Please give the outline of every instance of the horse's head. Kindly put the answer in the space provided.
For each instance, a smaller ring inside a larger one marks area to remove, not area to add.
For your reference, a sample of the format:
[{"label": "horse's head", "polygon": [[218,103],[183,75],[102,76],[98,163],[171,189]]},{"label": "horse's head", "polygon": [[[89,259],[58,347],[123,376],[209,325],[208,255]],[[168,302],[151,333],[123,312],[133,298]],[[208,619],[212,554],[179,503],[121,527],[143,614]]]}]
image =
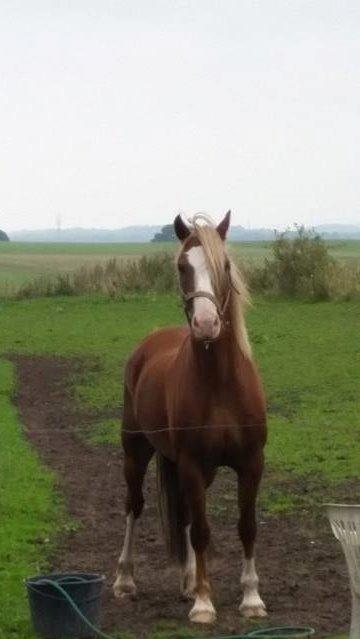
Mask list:
[{"label": "horse's head", "polygon": [[206,217],[201,215],[195,216],[190,229],[185,223],[179,214],[175,219],[174,225],[176,234],[182,244],[177,261],[180,285],[186,313],[193,337],[197,340],[209,341],[216,340],[220,335],[226,310],[229,300],[231,291],[230,262],[226,254],[224,243],[230,223],[230,210],[217,227],[207,224],[199,224],[199,220]]}]

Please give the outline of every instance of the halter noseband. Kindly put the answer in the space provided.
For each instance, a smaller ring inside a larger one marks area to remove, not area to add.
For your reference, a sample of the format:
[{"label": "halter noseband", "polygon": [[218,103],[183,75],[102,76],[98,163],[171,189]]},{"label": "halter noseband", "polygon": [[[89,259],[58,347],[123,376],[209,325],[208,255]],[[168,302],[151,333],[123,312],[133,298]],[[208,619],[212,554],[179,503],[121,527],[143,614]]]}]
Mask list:
[{"label": "halter noseband", "polygon": [[224,318],[230,299],[232,288],[237,294],[238,292],[232,281],[230,273],[229,274],[229,285],[227,294],[222,306],[217,299],[213,294],[206,291],[195,291],[182,295],[184,306],[184,310],[189,324],[191,324],[191,317],[190,312],[188,306],[189,302],[197,298],[204,298],[208,299],[213,303],[216,308],[218,314],[221,321],[224,322]]}]

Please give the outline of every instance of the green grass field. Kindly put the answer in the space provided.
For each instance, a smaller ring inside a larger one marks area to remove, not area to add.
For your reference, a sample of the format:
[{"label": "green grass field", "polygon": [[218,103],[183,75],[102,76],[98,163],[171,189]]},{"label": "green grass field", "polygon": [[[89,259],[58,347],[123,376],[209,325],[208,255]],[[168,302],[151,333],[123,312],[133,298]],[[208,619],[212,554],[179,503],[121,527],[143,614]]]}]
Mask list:
[{"label": "green grass field", "polygon": [[[360,460],[359,451],[353,445],[360,425],[357,405],[360,345],[358,338],[360,303],[312,303],[258,299],[248,317],[249,331],[265,383],[269,404],[272,435],[268,449],[269,462],[275,467],[301,474],[316,473],[329,480],[340,480],[357,476]],[[123,363],[131,348],[148,332],[161,326],[183,322],[177,296],[149,294],[116,301],[98,297],[43,299],[18,302],[1,302],[0,307],[1,328],[0,351],[81,356],[90,360],[98,359],[99,367],[89,366],[89,373],[75,384],[76,399],[90,408],[116,407],[121,400],[121,379]]]},{"label": "green grass field", "polygon": [[[0,407],[2,428],[0,508],[3,532],[0,543],[0,638],[25,639],[31,636],[27,620],[27,612],[21,579],[45,567],[49,549],[54,542],[59,524],[65,526],[60,497],[53,493],[53,477],[40,466],[35,453],[30,450],[24,438],[11,400],[15,384],[12,367],[5,357],[10,353],[54,354],[80,357],[87,362],[86,373],[73,379],[74,402],[90,410],[107,407],[116,409],[121,401],[121,380],[124,361],[132,347],[148,332],[158,327],[184,321],[177,296],[149,294],[121,300],[93,297],[59,298],[0,302]],[[360,370],[360,302],[314,303],[258,298],[248,316],[249,331],[264,381],[269,405],[269,442],[267,448],[267,463],[272,472],[271,484],[265,484],[260,505],[269,512],[281,512],[296,509],[319,511],[319,504],[325,500],[332,500],[337,488],[358,477],[360,464],[360,418],[358,408],[358,382]],[[98,423],[94,432],[87,435],[92,445],[118,441],[117,423],[112,420]],[[314,487],[310,494],[304,495],[292,490],[298,479],[308,478]],[[169,637],[169,631],[163,631],[163,637]]]},{"label": "green grass field", "polygon": [[[145,254],[152,254],[163,251],[176,251],[177,243],[149,243],[135,244],[129,243],[107,244],[36,243],[0,242],[0,296],[14,290],[22,284],[41,275],[58,273],[71,272],[82,266],[89,266],[99,263],[103,263],[114,257],[118,259],[135,259]],[[271,242],[242,242],[230,244],[232,252],[243,259],[258,262],[271,255]],[[341,260],[349,260],[360,259],[360,241],[334,241],[329,243],[330,254]]]}]

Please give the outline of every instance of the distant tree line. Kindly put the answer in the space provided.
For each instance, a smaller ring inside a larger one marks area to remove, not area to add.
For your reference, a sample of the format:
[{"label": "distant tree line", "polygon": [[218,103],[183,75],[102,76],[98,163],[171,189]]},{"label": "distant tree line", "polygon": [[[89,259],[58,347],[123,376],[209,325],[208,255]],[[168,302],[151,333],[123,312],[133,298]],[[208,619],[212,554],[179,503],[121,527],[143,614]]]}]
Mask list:
[{"label": "distant tree line", "polygon": [[0,241],[9,241],[9,237],[8,236],[5,232],[0,229]]},{"label": "distant tree line", "polygon": [[[230,230],[228,238],[232,242],[251,241],[262,241],[273,242],[278,235],[275,229],[267,228],[245,228],[239,225],[235,225]],[[319,235],[324,239],[330,240],[349,239],[360,239],[360,226],[353,225],[331,224],[329,225],[321,225],[312,229],[307,229],[308,232],[313,232]],[[151,241],[154,242],[168,242],[176,240],[172,224],[168,224],[157,230]],[[296,229],[289,228],[282,234],[289,239],[295,239],[298,234]]]},{"label": "distant tree line", "polygon": [[174,225],[172,224],[167,224],[162,227],[160,232],[156,233],[151,241],[154,242],[159,242],[174,241],[177,239],[176,238],[174,230]]}]

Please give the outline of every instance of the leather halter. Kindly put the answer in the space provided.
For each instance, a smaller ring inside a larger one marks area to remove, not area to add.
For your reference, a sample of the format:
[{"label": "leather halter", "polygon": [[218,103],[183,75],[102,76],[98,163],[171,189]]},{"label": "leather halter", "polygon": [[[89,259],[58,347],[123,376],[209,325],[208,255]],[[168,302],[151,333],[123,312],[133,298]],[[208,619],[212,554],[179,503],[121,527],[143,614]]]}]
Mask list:
[{"label": "leather halter", "polygon": [[238,292],[232,281],[230,273],[229,274],[229,285],[227,294],[223,304],[220,304],[216,297],[213,294],[206,291],[195,291],[182,295],[184,306],[184,310],[189,324],[191,325],[191,317],[190,312],[188,307],[188,303],[196,298],[204,298],[208,299],[213,303],[216,308],[218,314],[221,321],[224,322],[224,318],[230,299],[232,288],[237,294]]}]

